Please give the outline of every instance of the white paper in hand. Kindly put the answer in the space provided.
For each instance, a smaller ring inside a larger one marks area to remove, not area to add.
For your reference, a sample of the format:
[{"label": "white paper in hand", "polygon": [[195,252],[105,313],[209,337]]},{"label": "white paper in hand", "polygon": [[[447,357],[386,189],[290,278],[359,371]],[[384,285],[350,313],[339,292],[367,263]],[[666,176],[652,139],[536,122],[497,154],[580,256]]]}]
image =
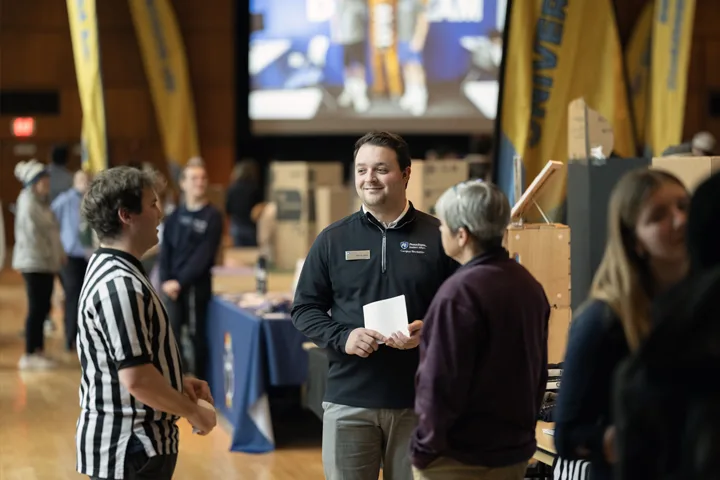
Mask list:
[{"label": "white paper in hand", "polygon": [[394,333],[398,331],[409,337],[408,324],[408,318],[405,295],[395,297],[370,303],[363,306],[364,321],[365,328],[376,331],[386,337],[390,337]]}]

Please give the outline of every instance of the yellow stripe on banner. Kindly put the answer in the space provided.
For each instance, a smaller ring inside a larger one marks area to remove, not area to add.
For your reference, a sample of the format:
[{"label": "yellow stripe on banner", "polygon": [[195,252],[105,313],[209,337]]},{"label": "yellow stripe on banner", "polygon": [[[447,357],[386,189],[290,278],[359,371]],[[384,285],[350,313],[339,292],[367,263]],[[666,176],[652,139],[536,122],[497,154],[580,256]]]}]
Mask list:
[{"label": "yellow stripe on banner", "polygon": [[687,74],[690,58],[695,9],[695,0],[656,0],[652,36],[651,83],[651,103],[648,118],[651,122],[647,128],[653,156],[661,155],[667,147],[674,146],[682,142],[687,86]]},{"label": "yellow stripe on banner", "polygon": [[[622,54],[611,0],[576,1],[514,0],[509,12],[508,44],[504,53],[505,67],[500,105],[501,131],[498,160],[498,184],[514,202],[512,173],[513,157],[520,154],[525,169],[524,182],[529,183],[549,160],[566,162],[568,157],[568,105],[574,99],[583,97],[588,105],[610,121],[615,133],[615,153],[624,156],[635,156],[635,143],[629,107]],[[559,187],[543,194],[539,202],[542,209],[554,219],[560,218],[565,197],[565,182],[557,182]]]},{"label": "yellow stripe on banner", "polygon": [[149,81],[156,114],[163,142],[166,159],[171,168],[184,166],[190,158],[199,156],[199,148],[194,105],[189,78],[185,50],[172,6],[168,0],[129,0],[134,24],[147,76]]},{"label": "yellow stripe on banner", "polygon": [[651,47],[654,4],[651,2],[646,5],[637,21],[625,50],[624,56],[628,79],[633,122],[636,135],[636,144],[643,147],[646,143],[647,112],[649,104],[650,82]]},{"label": "yellow stripe on banner", "polygon": [[73,49],[75,68],[83,116],[82,123],[83,169],[92,173],[96,173],[108,168],[108,155],[106,129],[106,121],[101,70],[96,5],[95,0],[67,0],[67,5]]}]

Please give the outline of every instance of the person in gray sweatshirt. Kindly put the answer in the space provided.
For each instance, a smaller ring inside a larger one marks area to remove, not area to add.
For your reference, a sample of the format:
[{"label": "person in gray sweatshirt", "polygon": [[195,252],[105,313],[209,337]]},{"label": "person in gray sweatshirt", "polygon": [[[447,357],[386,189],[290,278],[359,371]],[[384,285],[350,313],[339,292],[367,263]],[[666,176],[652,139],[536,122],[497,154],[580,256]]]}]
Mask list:
[{"label": "person in gray sweatshirt", "polygon": [[66,257],[61,243],[58,223],[50,207],[49,199],[50,189],[49,176],[45,165],[34,159],[16,164],[14,175],[24,185],[16,201],[15,224],[15,241],[12,260],[12,268],[22,274],[26,288],[28,303],[25,331],[26,343],[26,350],[19,363],[20,370],[53,368],[56,364],[44,354],[44,322],[50,311],[54,279],[66,261]]}]

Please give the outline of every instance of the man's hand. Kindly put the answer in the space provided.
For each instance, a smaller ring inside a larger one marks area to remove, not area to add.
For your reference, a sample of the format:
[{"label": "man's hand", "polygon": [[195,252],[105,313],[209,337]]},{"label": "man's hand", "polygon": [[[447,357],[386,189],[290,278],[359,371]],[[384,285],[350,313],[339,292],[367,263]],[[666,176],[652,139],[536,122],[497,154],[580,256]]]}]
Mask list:
[{"label": "man's hand", "polygon": [[366,358],[378,349],[378,341],[382,342],[386,341],[385,337],[376,331],[363,328],[357,328],[350,333],[345,346],[346,353],[350,355],[355,355]]},{"label": "man's hand", "polygon": [[212,396],[207,382],[191,377],[183,377],[183,392],[196,404],[198,399],[204,400],[214,406],[214,400]]},{"label": "man's hand", "polygon": [[422,320],[416,320],[408,325],[409,337],[400,332],[395,332],[392,336],[387,339],[387,345],[391,347],[403,350],[416,348],[419,344],[423,322]]},{"label": "man's hand", "polygon": [[198,434],[202,436],[209,434],[214,428],[217,422],[216,412],[213,410],[197,405],[196,405],[193,413],[186,418],[192,426],[196,429]]},{"label": "man's hand", "polygon": [[181,286],[177,280],[166,280],[162,285],[162,290],[167,296],[173,300],[177,300],[177,298],[181,290]]}]

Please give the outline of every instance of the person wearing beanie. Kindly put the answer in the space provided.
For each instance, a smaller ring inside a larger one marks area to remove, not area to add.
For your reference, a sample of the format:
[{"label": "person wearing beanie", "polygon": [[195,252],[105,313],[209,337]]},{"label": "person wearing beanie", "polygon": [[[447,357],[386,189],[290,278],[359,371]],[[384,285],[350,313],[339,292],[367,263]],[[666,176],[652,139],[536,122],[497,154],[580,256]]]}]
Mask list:
[{"label": "person wearing beanie", "polygon": [[66,260],[61,241],[58,224],[50,208],[49,198],[50,188],[50,179],[45,165],[34,159],[18,163],[13,172],[23,186],[16,203],[15,234],[15,242],[12,260],[12,268],[22,273],[28,298],[28,310],[25,329],[26,350],[19,363],[20,370],[53,368],[56,363],[44,355],[44,323],[50,311],[54,280]]}]

